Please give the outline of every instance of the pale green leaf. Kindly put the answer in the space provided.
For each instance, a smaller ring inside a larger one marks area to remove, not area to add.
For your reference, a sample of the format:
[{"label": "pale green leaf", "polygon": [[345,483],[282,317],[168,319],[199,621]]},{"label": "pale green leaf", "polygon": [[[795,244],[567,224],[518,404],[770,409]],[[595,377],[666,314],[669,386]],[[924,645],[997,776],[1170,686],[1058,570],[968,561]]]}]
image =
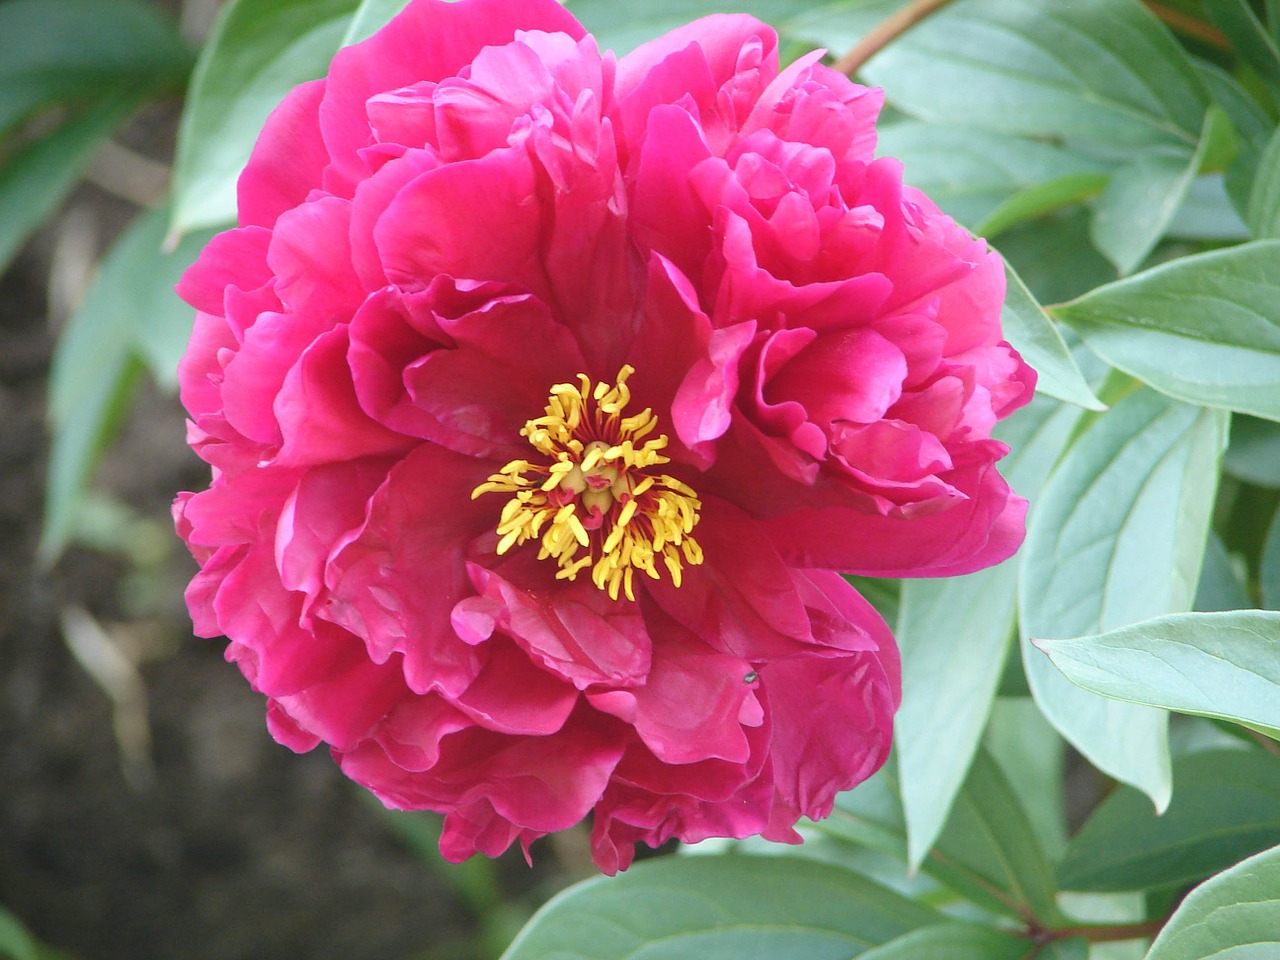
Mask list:
[{"label": "pale green leaf", "polygon": [[1179,209],[1200,166],[1209,137],[1207,129],[1195,151],[1176,147],[1156,146],[1144,150],[1113,173],[1107,186],[1095,203],[1091,231],[1093,241],[1123,275],[1131,273],[1146,259],[1164,234]]},{"label": "pale green leaf", "polygon": [[1199,240],[1241,242],[1250,239],[1249,229],[1236,211],[1228,194],[1221,174],[1208,174],[1195,177],[1181,206],[1168,226],[1167,235],[1171,237]]},{"label": "pale green leaf", "polygon": [[1002,323],[1006,338],[1038,373],[1036,391],[1093,411],[1105,409],[1088,385],[1065,343],[1061,334],[1010,264],[1006,263],[1007,292],[1002,311]]},{"label": "pale green leaf", "polygon": [[0,167],[0,273],[4,272],[27,238],[50,217],[74,187],[101,144],[137,105],[136,97],[126,93],[108,97],[7,158]]},{"label": "pale green leaf", "polygon": [[863,960],[987,960],[1023,960],[1034,947],[1032,942],[1009,933],[974,924],[946,923],[918,929],[862,954]]},{"label": "pale green leaf", "polygon": [[235,183],[268,116],[288,92],[299,83],[323,76],[347,31],[357,0],[231,0],[222,10],[196,66],[179,131],[174,170],[172,234],[179,236],[190,230],[234,221],[236,209]]},{"label": "pale green leaf", "polygon": [[[918,867],[940,833],[978,745],[1002,672],[1015,621],[1017,566],[1007,563],[959,578],[904,580],[896,634],[902,653],[903,700],[895,725],[895,740],[909,843],[909,863]],[[1002,465],[1004,475],[1020,494],[1033,498],[1074,427],[1079,410],[1039,398],[1003,423],[1000,437],[1010,444],[1011,452]]]},{"label": "pale green leaf", "polygon": [[1230,444],[1224,458],[1224,469],[1234,476],[1261,487],[1272,488],[1280,487],[1280,425],[1274,421],[1237,414],[1232,417]]},{"label": "pale green leaf", "polygon": [[1226,429],[1225,414],[1178,404],[1146,389],[1130,394],[1097,418],[1070,448],[1048,482],[1029,519],[1019,594],[1024,666],[1035,699],[1054,726],[1098,768],[1145,791],[1161,808],[1167,803],[1171,787],[1164,712],[1092,695],[1072,685],[1024,638],[1096,634],[1162,613],[1190,609],[1199,577]]},{"label": "pale green leaf", "polygon": [[832,2],[811,4],[808,9],[791,18],[785,26],[792,36],[830,50],[836,57],[857,44],[871,29],[907,4],[908,0],[836,0]]},{"label": "pale green leaf", "polygon": [[884,87],[892,105],[922,119],[982,127],[998,131],[1085,143],[1118,153],[1153,144],[1183,144],[1189,148],[1199,141],[1207,97],[1193,66],[1170,33],[1136,0],[1079,0],[1070,4],[1047,4],[1037,0],[966,0],[947,6],[908,32],[870,61],[863,72],[870,82]]},{"label": "pale green leaf", "polygon": [[1046,183],[1057,183],[1072,177],[1099,177],[1107,165],[1053,144],[952,124],[899,120],[878,125],[877,155],[896,157],[904,163],[904,181],[924,191],[943,211],[981,236],[992,236],[986,219],[1011,200]]},{"label": "pale green leaf", "polygon": [[40,550],[46,561],[57,555],[71,531],[77,506],[98,456],[131,392],[142,359],[151,363],[163,385],[174,385],[177,360],[191,328],[194,312],[180,302],[171,289],[206,237],[194,237],[171,254],[160,250],[168,213],[160,209],[141,215],[112,245],[81,305],[71,317],[56,346],[50,379],[49,408],[52,444],[46,490],[45,521]]},{"label": "pale green leaf", "polygon": [[503,956],[503,960],[673,960],[694,957],[704,960],[776,960],[780,957],[803,957],[807,960],[846,960],[922,926],[943,921],[941,916],[853,872],[808,860],[782,856],[666,857],[637,864],[619,877],[588,880],[551,899],[534,917]]},{"label": "pale green leaf", "polygon": [[1212,957],[1216,960],[1271,960],[1280,955],[1280,848],[1273,848],[1248,859],[1206,881],[1187,896],[1157,938],[1147,956],[1147,960],[1201,960]]},{"label": "pale green leaf", "polygon": [[[1064,741],[1028,696],[1014,697],[1001,696],[995,701],[982,744],[1004,772],[1028,817],[1042,846],[1051,859],[1056,859],[1067,844],[1067,824],[1063,790],[1065,750]],[[1020,663],[1020,658],[1014,657],[1011,662]]]},{"label": "pale green leaf", "polygon": [[6,909],[0,906],[0,956],[8,960],[37,960],[39,953],[38,945],[19,919]]},{"label": "pale green leaf", "polygon": [[1270,610],[1280,610],[1280,510],[1272,518],[1264,544],[1259,573],[1259,585],[1263,606]]},{"label": "pale green leaf", "polygon": [[8,0],[0,5],[0,35],[3,51],[0,61],[0,136],[33,111],[48,103],[83,99],[98,100],[107,90],[116,96],[132,99],[178,90],[191,68],[192,54],[153,4],[126,0]]},{"label": "pale green leaf", "polygon": [[1076,329],[1088,347],[1109,363],[1177,399],[1235,410],[1271,419],[1280,419],[1280,240],[1254,242],[1178,259],[1097,289],[1049,311]]},{"label": "pale green leaf", "polygon": [[1280,239],[1280,129],[1277,129],[1259,158],[1257,170],[1248,199],[1246,220],[1253,235],[1258,239]]},{"label": "pale green leaf", "polygon": [[342,47],[366,40],[375,34],[397,14],[407,6],[408,0],[361,0],[359,5],[341,42]]},{"label": "pale green leaf", "polygon": [[1234,53],[1252,68],[1264,80],[1273,99],[1280,97],[1280,49],[1275,38],[1269,34],[1250,7],[1248,0],[1216,0],[1205,5],[1204,9],[1209,18],[1225,35]]},{"label": "pale green leaf", "polygon": [[1219,749],[1194,753],[1177,759],[1174,764],[1176,791],[1166,813],[1157,817],[1144,795],[1125,786],[1108,796],[1072,839],[1057,873],[1061,886],[1075,890],[1104,891],[1141,890],[1198,881],[1258,851],[1280,843],[1280,761],[1257,750]]},{"label": "pale green leaf", "polygon": [[1222,541],[1216,532],[1211,531],[1206,550],[1194,604],[1194,609],[1199,612],[1208,612],[1243,609],[1253,606],[1246,587]]},{"label": "pale green leaf", "polygon": [[1280,739],[1280,612],[1252,610],[1180,614],[1155,618],[1097,635],[1058,640],[1038,638],[1035,642],[1067,677],[1083,688],[1109,698],[1238,723]]},{"label": "pale green leaf", "polygon": [[1067,206],[1079,203],[1098,195],[1110,183],[1106,175],[1093,172],[1078,172],[1068,174],[1025,188],[1009,197],[983,219],[975,228],[975,233],[991,239],[1017,224],[1038,218]]},{"label": "pale green leaf", "polygon": [[1048,858],[1018,798],[998,764],[982,749],[975,754],[964,789],[958,794],[935,853],[944,860],[960,864],[976,873],[995,888],[1005,892],[1008,902],[1024,913],[1029,912],[1045,923],[1052,923],[1060,917],[1056,902],[1056,886]]},{"label": "pale green leaf", "polygon": [[[825,836],[881,852],[904,864],[907,858],[906,829],[896,774],[896,758],[892,753],[889,761],[875,775],[852,790],[838,795],[832,816],[812,826]],[[920,866],[922,872],[969,902],[991,912],[1017,919],[1021,914],[1014,898],[981,875],[981,869],[947,856],[935,848]],[[971,820],[958,822],[953,837],[946,838],[948,843],[972,824]],[[969,782],[961,790],[962,794],[971,789]],[[983,863],[989,862],[991,857],[983,857]]]},{"label": "pale green leaf", "polygon": [[[650,0],[642,5],[624,5],[612,0],[567,0],[566,6],[596,38],[602,50],[612,50],[620,56],[642,44],[702,16],[726,12],[729,8],[717,0]],[[786,34],[789,19],[808,10],[810,4],[804,0],[740,0],[730,8],[735,12],[749,13]]]},{"label": "pale green leaf", "polygon": [[1115,268],[1095,248],[1089,238],[1089,219],[1086,207],[1065,209],[1035,222],[1017,225],[999,238],[998,248],[1040,304],[1049,304],[1065,301],[1117,278]]},{"label": "pale green leaf", "polygon": [[1049,942],[1039,951],[1033,955],[1034,960],[1089,960],[1090,954],[1090,946],[1087,940],[1078,937],[1062,940],[1054,940]]}]

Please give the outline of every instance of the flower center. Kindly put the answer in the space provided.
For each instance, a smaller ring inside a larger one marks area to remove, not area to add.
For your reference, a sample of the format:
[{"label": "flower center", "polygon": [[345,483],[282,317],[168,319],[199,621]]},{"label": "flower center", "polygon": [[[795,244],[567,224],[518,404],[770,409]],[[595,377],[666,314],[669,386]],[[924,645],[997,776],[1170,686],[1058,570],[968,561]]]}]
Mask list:
[{"label": "flower center", "polygon": [[554,558],[560,567],[556,578],[572,580],[589,565],[593,583],[616,600],[621,592],[634,601],[633,576],[637,569],[654,580],[661,579],[655,563],[660,557],[676,587],[681,585],[684,564],[699,565],[703,558],[702,550],[690,534],[698,521],[701,502],[691,488],[671,476],[650,471],[670,460],[659,452],[670,442],[664,433],[645,441],[659,424],[649,407],[632,416],[622,415],[632,396],[625,383],[635,370],[625,364],[612,386],[603,381],[594,385],[585,374],[578,374],[579,384],[563,383],[552,386],[544,417],[528,420],[520,432],[541,456],[537,461],[514,459],[472,492],[472,499],[491,492],[511,493],[497,525],[499,555],[530,539],[540,538],[539,559]]}]

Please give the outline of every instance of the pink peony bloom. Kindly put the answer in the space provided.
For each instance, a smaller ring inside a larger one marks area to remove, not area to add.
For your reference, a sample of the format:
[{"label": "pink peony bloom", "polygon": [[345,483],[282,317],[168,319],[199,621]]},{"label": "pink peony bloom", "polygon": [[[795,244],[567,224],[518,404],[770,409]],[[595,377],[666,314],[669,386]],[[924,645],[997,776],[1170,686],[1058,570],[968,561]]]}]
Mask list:
[{"label": "pink peony bloom", "polygon": [[636,843],[756,835],[794,843],[797,818],[828,816],[836,793],[865,780],[886,758],[899,691],[898,652],[880,615],[835,571],[892,577],[962,574],[1006,559],[1020,543],[1025,506],[997,474],[992,424],[1029,399],[1035,376],[1001,338],[1002,264],[903,180],[897,162],[873,157],[880,92],[859,87],[807,56],[780,73],[774,32],[747,16],[711,16],[614,61],[555,0],[416,0],[376,37],[338,53],[328,78],[296,88],[270,118],[239,186],[240,227],[214,239],[178,288],[199,313],[181,374],[191,445],[214,469],[209,490],[178,497],[175,523],[202,568],[186,594],[198,634],[229,637],[228,655],[267,699],[270,732],[295,751],[326,743],[343,770],[391,806],[444,812],[443,853],[454,860],[522,845],[593,815],[593,856],[606,873],[627,868]]}]

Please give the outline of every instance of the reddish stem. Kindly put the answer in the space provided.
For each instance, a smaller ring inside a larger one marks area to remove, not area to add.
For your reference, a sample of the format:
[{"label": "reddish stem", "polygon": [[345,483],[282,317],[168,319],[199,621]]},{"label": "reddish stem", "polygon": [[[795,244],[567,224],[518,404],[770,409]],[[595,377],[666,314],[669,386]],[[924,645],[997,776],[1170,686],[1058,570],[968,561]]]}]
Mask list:
[{"label": "reddish stem", "polygon": [[948,0],[915,0],[878,24],[858,43],[834,64],[834,69],[851,76],[855,73],[871,58],[908,30],[952,1]]}]

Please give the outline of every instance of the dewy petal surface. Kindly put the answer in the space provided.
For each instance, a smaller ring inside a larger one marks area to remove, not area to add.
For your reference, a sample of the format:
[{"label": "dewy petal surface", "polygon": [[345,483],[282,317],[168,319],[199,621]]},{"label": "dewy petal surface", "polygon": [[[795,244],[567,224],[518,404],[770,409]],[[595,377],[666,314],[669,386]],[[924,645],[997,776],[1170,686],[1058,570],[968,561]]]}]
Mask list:
[{"label": "dewy petal surface", "polygon": [[992,426],[1030,399],[1036,377],[1002,338],[1003,263],[905,182],[900,163],[874,154],[881,92],[856,85],[807,54],[780,70],[776,33],[748,15],[707,16],[616,59],[555,0],[413,0],[378,34],[337,54],[327,77],[297,87],[270,117],[239,183],[240,226],[214,238],[177,288],[198,313],[180,375],[191,446],[212,468],[209,489],[177,497],[174,524],[201,568],[186,593],[196,633],[227,638],[226,655],[264,697],[269,733],[294,751],[327,745],[344,772],[390,806],[444,813],[441,851],[450,859],[496,854],[592,817],[591,854],[604,872],[627,868],[638,844],[758,835],[794,844],[799,817],[820,817],[885,760],[901,683],[898,655],[886,624],[839,573],[936,577],[1004,561],[1020,544],[1025,505],[999,476]]}]

